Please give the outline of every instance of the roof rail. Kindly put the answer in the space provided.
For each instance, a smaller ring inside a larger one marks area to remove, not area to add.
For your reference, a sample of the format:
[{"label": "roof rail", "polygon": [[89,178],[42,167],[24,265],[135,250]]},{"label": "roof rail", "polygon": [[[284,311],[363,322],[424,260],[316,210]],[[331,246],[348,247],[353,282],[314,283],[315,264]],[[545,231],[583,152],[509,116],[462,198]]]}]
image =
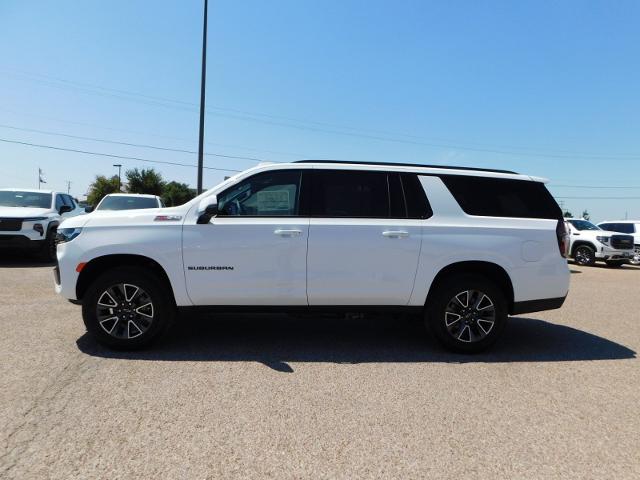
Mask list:
[{"label": "roof rail", "polygon": [[401,166],[426,168],[449,169],[456,170],[475,171],[486,172],[512,174],[517,174],[517,172],[507,170],[483,168],[456,166],[434,165],[407,163],[383,162],[345,161],[347,160],[298,160],[293,163],[317,163],[340,164],[372,165],[385,166]]}]

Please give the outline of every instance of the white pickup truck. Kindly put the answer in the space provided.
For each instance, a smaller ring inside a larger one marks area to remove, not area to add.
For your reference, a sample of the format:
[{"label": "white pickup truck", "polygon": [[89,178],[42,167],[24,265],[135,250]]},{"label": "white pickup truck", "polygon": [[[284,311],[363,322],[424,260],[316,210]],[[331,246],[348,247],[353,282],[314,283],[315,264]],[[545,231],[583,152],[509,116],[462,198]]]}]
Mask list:
[{"label": "white pickup truck", "polygon": [[604,230],[587,220],[583,219],[572,218],[566,220],[570,231],[570,256],[578,265],[593,266],[597,260],[604,261],[608,266],[619,267],[633,259],[634,255],[634,236],[622,234],[616,232]]}]

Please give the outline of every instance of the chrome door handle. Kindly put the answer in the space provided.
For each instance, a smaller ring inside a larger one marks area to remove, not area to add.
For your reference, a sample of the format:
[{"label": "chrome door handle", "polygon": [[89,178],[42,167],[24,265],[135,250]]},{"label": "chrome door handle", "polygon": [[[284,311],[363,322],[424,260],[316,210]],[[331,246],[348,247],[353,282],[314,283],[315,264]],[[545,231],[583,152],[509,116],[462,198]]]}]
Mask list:
[{"label": "chrome door handle", "polygon": [[281,236],[287,237],[298,236],[302,234],[302,230],[292,229],[275,229],[274,234]]},{"label": "chrome door handle", "polygon": [[392,238],[405,238],[409,236],[409,232],[405,231],[401,231],[389,230],[385,231],[381,234],[385,237]]}]

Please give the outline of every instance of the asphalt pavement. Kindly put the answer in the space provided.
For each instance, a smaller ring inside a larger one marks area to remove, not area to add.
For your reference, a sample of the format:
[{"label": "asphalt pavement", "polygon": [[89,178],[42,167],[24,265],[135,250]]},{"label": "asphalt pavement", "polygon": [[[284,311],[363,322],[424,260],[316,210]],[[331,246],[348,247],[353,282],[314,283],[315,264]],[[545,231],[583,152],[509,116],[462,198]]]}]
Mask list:
[{"label": "asphalt pavement", "polygon": [[472,356],[449,354],[423,333],[416,319],[384,317],[351,318],[230,315],[181,319],[168,338],[150,350],[136,353],[116,352],[99,347],[85,332],[79,308],[54,295],[51,269],[24,258],[0,258],[0,478],[15,479],[332,478],[508,478],[529,479],[552,478],[640,478],[640,365],[636,353],[640,347],[640,269],[627,266],[620,269],[572,267],[571,293],[563,309],[512,318],[500,343],[488,353]]}]

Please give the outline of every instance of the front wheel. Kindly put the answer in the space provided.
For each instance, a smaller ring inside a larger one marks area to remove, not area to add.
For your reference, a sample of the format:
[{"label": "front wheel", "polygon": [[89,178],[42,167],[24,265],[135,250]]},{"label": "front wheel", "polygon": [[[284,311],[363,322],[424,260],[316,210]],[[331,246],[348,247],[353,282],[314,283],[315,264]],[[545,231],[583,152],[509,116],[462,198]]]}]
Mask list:
[{"label": "front wheel", "polygon": [[636,266],[639,265],[640,265],[640,249],[635,251],[634,256],[630,259],[629,263]]},{"label": "front wheel", "polygon": [[37,257],[40,261],[48,263],[54,262],[56,259],[56,241],[55,239],[57,231],[55,227],[49,228],[49,230],[38,252],[37,253]]},{"label": "front wheel", "polygon": [[101,344],[111,348],[129,350],[139,349],[148,346],[166,331],[173,319],[176,309],[168,288],[149,275],[143,269],[119,267],[102,274],[89,287],[84,297],[82,305],[83,320],[88,331]]},{"label": "front wheel", "polygon": [[458,277],[452,277],[439,286],[429,299],[426,322],[429,329],[444,346],[451,350],[463,353],[477,353],[491,346],[500,336],[506,324],[508,316],[507,303],[504,293],[492,282],[483,276],[469,275],[463,275]]},{"label": "front wheel", "polygon": [[574,259],[577,264],[584,266],[593,266],[596,261],[595,250],[591,247],[587,245],[579,245],[575,250],[574,255]]}]

